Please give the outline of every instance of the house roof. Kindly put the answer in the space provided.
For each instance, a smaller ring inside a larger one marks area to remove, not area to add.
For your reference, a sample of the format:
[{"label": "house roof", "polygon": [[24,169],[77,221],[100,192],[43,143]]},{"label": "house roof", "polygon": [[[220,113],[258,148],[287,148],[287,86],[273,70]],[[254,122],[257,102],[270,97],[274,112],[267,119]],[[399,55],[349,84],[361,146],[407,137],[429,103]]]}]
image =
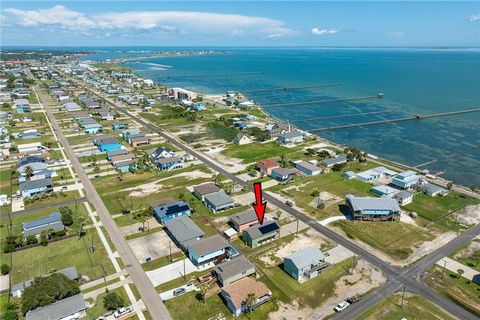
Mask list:
[{"label": "house roof", "polygon": [[177,201],[179,202],[171,203],[162,206],[156,207],[153,209],[156,216],[160,218],[166,217],[166,216],[174,214],[188,210],[190,210],[189,204],[183,201]]},{"label": "house roof", "polygon": [[201,239],[195,242],[188,247],[189,251],[193,250],[197,256],[201,257],[213,252],[229,247],[229,243],[226,239],[221,236],[217,234],[206,238]]},{"label": "house roof", "polygon": [[23,223],[23,230],[33,228],[44,225],[50,224],[61,221],[61,216],[60,212],[54,212],[47,217],[38,219]]},{"label": "house roof", "polygon": [[106,137],[97,138],[96,140],[97,144],[102,145],[116,144],[120,144],[120,143],[116,138],[109,136],[104,136]]},{"label": "house roof", "polygon": [[372,190],[374,190],[386,195],[389,195],[394,193],[398,191],[398,190],[389,186],[385,185],[380,185],[372,187]]},{"label": "house roof", "polygon": [[270,168],[280,167],[280,164],[277,162],[270,159],[265,159],[257,162],[257,167]]},{"label": "house roof", "polygon": [[213,183],[207,183],[205,184],[204,184],[193,187],[193,190],[201,195],[205,195],[217,192],[221,189]]},{"label": "house roof", "polygon": [[420,186],[420,188],[424,191],[431,194],[442,192],[444,192],[447,190],[437,185],[431,183],[427,183]]},{"label": "house roof", "polygon": [[231,197],[226,194],[224,190],[220,189],[218,192],[212,193],[205,196],[205,200],[217,207],[218,206],[220,206],[228,204],[235,202],[234,201]]},{"label": "house roof", "polygon": [[165,164],[175,162],[182,162],[182,159],[179,157],[169,157],[165,158],[161,158],[156,160],[156,163],[159,164]]},{"label": "house roof", "polygon": [[244,302],[246,302],[248,294],[254,294],[258,298],[271,293],[267,286],[263,283],[255,280],[250,277],[246,277],[242,279],[224,287],[222,290],[227,293],[235,307],[236,308],[240,308]]},{"label": "house roof", "polygon": [[[53,273],[61,273],[71,280],[74,280],[79,278],[75,265],[71,267],[67,268],[54,272]],[[23,282],[12,285],[11,291],[14,292],[21,290],[23,290],[28,287],[31,286],[35,279],[30,279]],[[50,273],[43,276],[44,277],[51,275],[52,273]]]},{"label": "house roof", "polygon": [[68,316],[82,311],[86,309],[86,307],[83,296],[82,294],[78,294],[68,298],[58,301],[50,305],[44,306],[28,312],[25,317],[26,320],[55,320],[62,319]]},{"label": "house roof", "polygon": [[352,207],[353,211],[372,210],[387,210],[396,212],[400,212],[400,208],[398,204],[394,199],[385,197],[380,198],[374,197],[356,197],[352,195],[347,195],[347,202],[349,202]]},{"label": "house roof", "polygon": [[114,156],[111,157],[111,161],[114,162],[125,160],[131,160],[135,158],[135,157],[132,153],[128,153],[126,154],[122,154]]},{"label": "house roof", "polygon": [[413,195],[412,193],[405,190],[401,190],[403,191],[397,192],[394,196],[394,198],[399,199],[407,199],[413,197]]},{"label": "house roof", "polygon": [[39,188],[48,187],[48,186],[52,186],[52,180],[48,178],[44,179],[33,180],[22,182],[20,184],[20,190],[23,191]]},{"label": "house roof", "polygon": [[289,255],[284,258],[286,260],[291,260],[294,265],[299,269],[312,265],[316,264],[320,261],[325,260],[325,255],[316,247],[307,247]]},{"label": "house roof", "polygon": [[296,173],[298,172],[292,169],[284,168],[279,167],[281,168],[274,168],[272,171],[272,173],[275,172],[280,175],[291,175]]},{"label": "house roof", "polygon": [[113,157],[121,155],[125,155],[129,153],[130,152],[126,149],[120,149],[118,150],[110,150],[106,152],[107,157],[113,158]]},{"label": "house roof", "polygon": [[17,163],[17,167],[21,167],[25,165],[27,165],[31,163],[41,163],[45,161],[45,160],[44,156],[40,155],[31,155],[21,158]]},{"label": "house roof", "polygon": [[297,162],[295,162],[295,165],[300,166],[308,170],[313,171],[319,171],[322,169],[315,165],[312,164],[312,163],[305,161],[301,160]]},{"label": "house roof", "polygon": [[165,226],[171,234],[176,240],[182,244],[189,240],[195,239],[204,235],[204,233],[188,216],[184,215],[175,219],[165,221]]},{"label": "house roof", "polygon": [[332,158],[322,161],[322,165],[327,166],[327,167],[330,166],[340,163],[346,162],[347,161],[347,157],[345,154],[341,154]]},{"label": "house roof", "polygon": [[240,225],[246,224],[254,221],[258,221],[257,217],[253,209],[248,209],[244,211],[230,216],[230,220],[235,223],[235,224]]},{"label": "house roof", "polygon": [[280,135],[279,138],[286,139],[290,139],[294,138],[303,137],[303,133],[298,131],[290,131],[292,132],[287,132]]},{"label": "house roof", "polygon": [[214,271],[222,277],[222,279],[227,279],[234,276],[238,275],[245,271],[252,269],[255,269],[255,265],[244,255],[239,256],[232,259],[221,263],[214,267]]},{"label": "house roof", "polygon": [[268,221],[261,225],[255,225],[243,231],[246,233],[253,239],[259,238],[260,237],[266,234],[270,233],[274,231],[279,230],[279,227],[276,222],[272,221]]}]

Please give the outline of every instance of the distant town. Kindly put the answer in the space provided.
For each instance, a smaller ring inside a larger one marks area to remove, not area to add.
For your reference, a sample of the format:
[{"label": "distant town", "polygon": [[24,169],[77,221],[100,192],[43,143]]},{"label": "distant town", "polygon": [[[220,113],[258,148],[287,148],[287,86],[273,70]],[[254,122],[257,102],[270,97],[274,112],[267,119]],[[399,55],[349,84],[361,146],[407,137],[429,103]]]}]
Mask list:
[{"label": "distant town", "polygon": [[[165,85],[139,76],[134,69],[122,63],[134,59],[130,57],[99,61],[79,59],[100,52],[34,51],[3,51],[0,66],[0,167],[1,317],[6,320],[85,319],[396,319],[474,319],[480,317],[480,191],[474,186],[463,186],[421,169],[393,162],[348,145],[340,145],[269,115],[245,92],[231,90],[210,94]],[[153,56],[236,54],[232,51],[159,50],[140,52]],[[260,183],[267,212],[261,224],[254,208],[254,183]],[[264,89],[267,95],[287,88]]]}]

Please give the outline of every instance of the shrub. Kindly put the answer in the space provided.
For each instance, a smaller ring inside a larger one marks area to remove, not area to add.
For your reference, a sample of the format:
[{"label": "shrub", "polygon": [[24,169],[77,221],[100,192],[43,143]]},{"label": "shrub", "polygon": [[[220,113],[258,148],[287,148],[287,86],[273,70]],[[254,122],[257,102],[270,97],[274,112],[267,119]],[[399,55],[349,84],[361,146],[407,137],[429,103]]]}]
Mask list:
[{"label": "shrub", "polygon": [[116,310],[124,306],[124,302],[122,298],[117,293],[113,292],[107,292],[103,299],[103,304],[105,309],[108,310]]},{"label": "shrub", "polygon": [[0,267],[0,271],[2,275],[5,275],[9,273],[11,269],[10,270],[10,266],[6,264],[2,264]]},{"label": "shrub", "polygon": [[40,244],[43,246],[47,246],[48,244],[48,240],[46,235],[42,234],[40,238]]},{"label": "shrub", "polygon": [[62,212],[61,215],[62,223],[66,226],[70,226],[72,225],[74,221],[73,220],[72,214],[68,212]]},{"label": "shrub", "polygon": [[29,245],[38,243],[38,240],[36,236],[32,235],[31,235],[26,238],[26,244]]},{"label": "shrub", "polygon": [[15,251],[15,246],[16,245],[7,243],[5,244],[4,244],[3,248],[3,252],[5,253],[9,253]]},{"label": "shrub", "polygon": [[18,315],[16,311],[14,310],[7,310],[4,314],[4,315],[3,319],[6,320],[16,320],[18,319]]}]

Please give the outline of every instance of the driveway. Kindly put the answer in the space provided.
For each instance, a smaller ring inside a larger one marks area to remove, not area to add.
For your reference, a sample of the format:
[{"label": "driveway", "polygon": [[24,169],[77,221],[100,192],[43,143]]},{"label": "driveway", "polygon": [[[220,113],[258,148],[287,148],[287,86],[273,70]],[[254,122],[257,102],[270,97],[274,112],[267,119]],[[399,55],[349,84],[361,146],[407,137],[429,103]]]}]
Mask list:
[{"label": "driveway", "polygon": [[337,246],[325,252],[329,255],[325,258],[325,261],[333,265],[341,262],[351,257],[355,254],[341,245],[337,245]]},{"label": "driveway", "polygon": [[345,220],[347,219],[346,216],[342,215],[343,216],[338,216],[330,217],[320,221],[318,221],[318,223],[324,226],[329,225],[327,224],[331,223],[335,221],[341,220]]},{"label": "driveway", "polygon": [[175,297],[173,294],[174,291],[178,289],[184,288],[186,290],[185,294],[186,293],[196,290],[196,288],[195,284],[191,283],[184,285],[167,291],[160,293],[160,297],[161,297],[163,301],[168,300]]},{"label": "driveway", "polygon": [[161,230],[152,234],[127,241],[129,245],[136,256],[138,261],[141,263],[145,262],[147,258],[155,259],[167,256],[170,254],[170,245],[171,247],[171,252],[174,253],[181,251],[171,240],[165,231]]},{"label": "driveway", "polygon": [[163,267],[151,271],[147,271],[146,273],[153,285],[155,287],[161,284],[165,283],[183,276],[184,272],[184,266],[185,268],[185,274],[189,274],[198,271],[204,270],[205,269],[200,269],[193,265],[191,261],[187,258],[182,260],[175,262]]}]

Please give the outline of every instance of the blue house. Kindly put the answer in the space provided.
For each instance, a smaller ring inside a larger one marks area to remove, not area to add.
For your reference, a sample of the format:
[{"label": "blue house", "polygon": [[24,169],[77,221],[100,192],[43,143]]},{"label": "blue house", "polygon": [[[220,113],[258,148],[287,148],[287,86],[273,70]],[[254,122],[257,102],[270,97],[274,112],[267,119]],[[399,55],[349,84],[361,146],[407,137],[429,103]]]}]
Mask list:
[{"label": "blue house", "polygon": [[193,109],[196,111],[205,111],[206,109],[205,105],[202,103],[196,103],[193,105]]},{"label": "blue house", "polygon": [[162,158],[155,161],[156,164],[159,169],[163,171],[164,170],[173,170],[178,168],[182,168],[182,159],[178,157],[170,157],[166,158]]},{"label": "blue house", "polygon": [[404,171],[394,176],[392,180],[392,184],[403,189],[408,189],[416,185],[420,178],[414,171]]},{"label": "blue house", "polygon": [[186,202],[182,201],[177,202],[168,204],[154,208],[154,216],[156,220],[163,224],[166,221],[174,219],[174,218],[186,215],[190,215],[191,211],[189,206]]},{"label": "blue house", "polygon": [[188,253],[190,261],[196,266],[205,266],[211,263],[217,264],[223,261],[228,255],[229,250],[230,246],[229,242],[219,234],[201,239],[192,243],[192,244],[188,246]]},{"label": "blue house", "polygon": [[129,161],[124,161],[117,163],[114,164],[114,167],[117,168],[115,169],[124,173],[132,171],[137,168],[137,165],[135,160],[127,160]]},{"label": "blue house", "polygon": [[399,219],[401,210],[398,204],[397,200],[387,197],[358,197],[351,195],[346,195],[346,203],[350,210],[352,214],[352,218],[355,219],[371,221],[394,220]]},{"label": "blue house", "polygon": [[276,169],[272,169],[271,177],[276,180],[280,182],[285,182],[290,180],[296,173],[296,171],[291,169],[281,168],[274,168]]},{"label": "blue house", "polygon": [[102,131],[102,126],[100,124],[96,123],[92,124],[88,124],[84,125],[85,133],[90,134],[95,134]]},{"label": "blue house", "polygon": [[94,143],[96,144],[101,152],[104,152],[114,150],[120,150],[121,148],[121,142],[116,139],[112,137],[108,136],[104,137],[103,137],[96,139],[95,139]]},{"label": "blue house", "polygon": [[40,179],[21,182],[19,186],[20,186],[20,190],[22,197],[29,197],[33,196],[37,194],[52,192],[53,190],[53,184],[51,179],[47,178],[45,179]]},{"label": "blue house", "polygon": [[117,131],[121,130],[126,129],[128,128],[128,124],[124,122],[119,122],[112,124],[112,129],[117,132]]},{"label": "blue house", "polygon": [[18,114],[22,114],[26,113],[31,112],[31,108],[27,99],[18,99],[16,100],[15,101],[15,107]]}]

